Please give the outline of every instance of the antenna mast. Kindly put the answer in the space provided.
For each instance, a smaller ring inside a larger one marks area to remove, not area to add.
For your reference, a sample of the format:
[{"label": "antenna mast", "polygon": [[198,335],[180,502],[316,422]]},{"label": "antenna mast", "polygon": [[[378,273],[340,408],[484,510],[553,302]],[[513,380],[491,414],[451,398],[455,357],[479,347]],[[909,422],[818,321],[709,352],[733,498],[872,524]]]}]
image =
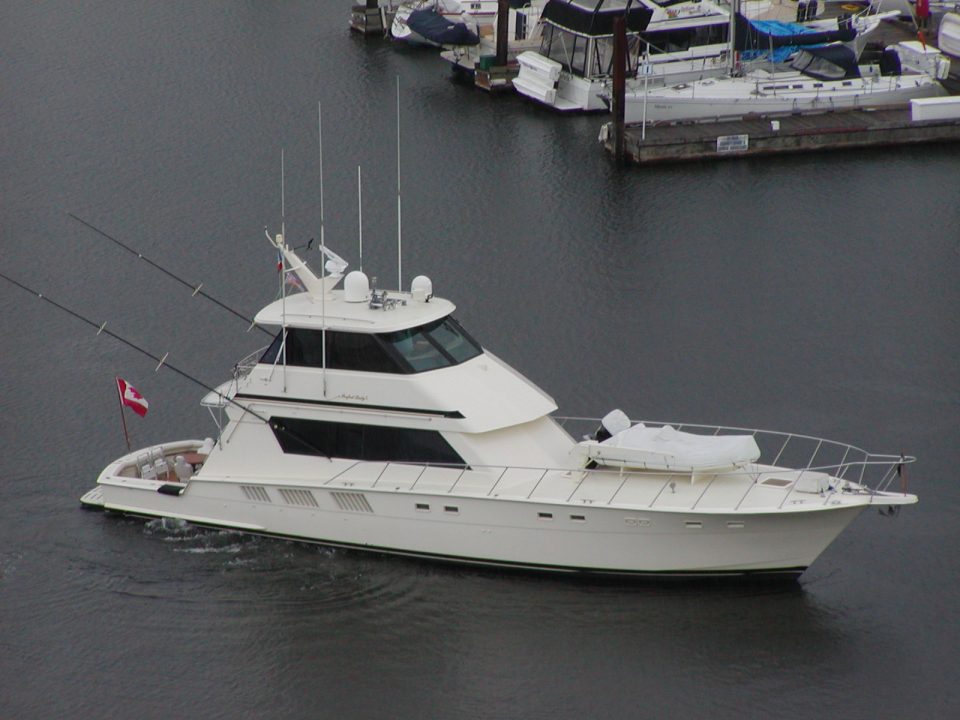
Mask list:
[{"label": "antenna mast", "polygon": [[398,234],[397,238],[398,254],[398,281],[397,290],[402,292],[402,248],[401,215],[401,186],[400,163],[400,79],[398,74],[397,79],[397,181],[397,230]]},{"label": "antenna mast", "polygon": [[363,260],[362,220],[362,191],[361,168],[358,164],[358,171],[357,175],[358,179],[358,217],[359,239],[359,269],[362,273],[363,268],[362,264]]},{"label": "antenna mast", "polygon": [[286,349],[287,329],[285,315],[285,257],[282,251],[285,242],[285,153],[283,147],[281,150],[281,231],[280,242],[278,246],[279,262],[279,277],[281,298],[282,320],[282,331],[284,339],[283,366],[283,389],[286,393]]},{"label": "antenna mast", "polygon": [[324,229],[323,177],[322,140],[322,115],[320,102],[318,102],[318,139],[320,174],[320,223],[321,265],[321,281],[322,286],[321,301],[322,329],[322,395],[325,399],[327,394],[326,375],[326,334],[325,301],[327,291],[325,279],[326,275],[326,253]]}]

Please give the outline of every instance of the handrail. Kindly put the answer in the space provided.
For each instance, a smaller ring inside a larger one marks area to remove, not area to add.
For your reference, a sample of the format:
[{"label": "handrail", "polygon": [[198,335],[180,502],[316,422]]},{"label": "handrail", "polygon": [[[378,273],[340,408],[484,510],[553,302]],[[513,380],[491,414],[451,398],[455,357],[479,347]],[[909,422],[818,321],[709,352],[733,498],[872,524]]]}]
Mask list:
[{"label": "handrail", "polygon": [[[790,484],[777,505],[782,509],[798,489],[799,480],[810,473],[822,473],[834,478],[822,494],[826,502],[837,493],[851,493],[874,496],[887,490],[905,466],[917,460],[913,456],[869,453],[855,446],[812,436],[767,430],[683,423],[644,422],[651,427],[667,425],[719,435],[728,434],[751,434],[757,441],[762,453],[756,461],[731,470],[706,473],[712,476],[689,502],[690,509],[695,509],[720,478],[746,477],[750,480],[741,497],[732,507],[737,511],[760,482],[761,475],[782,472],[791,472]],[[561,475],[573,481],[574,486],[570,492],[544,502],[571,502],[589,480],[607,477],[620,479],[613,492],[604,500],[593,500],[608,505],[614,505],[628,483],[635,478],[666,477],[649,504],[654,506],[670,486],[681,478],[690,478],[693,472],[664,469],[615,468],[576,466],[539,467],[516,465],[495,465],[424,463],[421,468],[409,489],[413,490],[422,480],[427,470],[457,470],[455,477],[445,489],[446,494],[453,494],[469,473],[473,477],[479,472],[484,481],[475,491],[487,497],[493,497],[510,472],[516,472],[524,490],[518,496],[530,500],[551,474]],[[328,486],[362,465],[374,465],[373,461],[353,460],[324,482]],[[570,432],[572,423],[589,423],[594,430],[601,420],[592,418],[553,417],[555,421]],[[364,478],[363,483],[368,484],[375,473],[371,487],[377,487],[393,463],[388,463]],[[780,462],[789,449],[791,458],[799,459],[799,463]],[[571,477],[571,473],[579,473],[580,477]],[[774,456],[773,462],[763,459]]]}]

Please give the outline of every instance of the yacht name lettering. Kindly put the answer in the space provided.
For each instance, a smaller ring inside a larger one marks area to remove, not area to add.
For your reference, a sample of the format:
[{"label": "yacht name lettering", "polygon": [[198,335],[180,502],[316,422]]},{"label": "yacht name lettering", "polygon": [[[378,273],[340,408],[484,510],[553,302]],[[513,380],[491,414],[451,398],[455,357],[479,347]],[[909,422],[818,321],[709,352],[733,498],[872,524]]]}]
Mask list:
[{"label": "yacht name lettering", "polygon": [[352,400],[360,402],[367,402],[367,396],[351,394],[339,394],[335,399]]}]

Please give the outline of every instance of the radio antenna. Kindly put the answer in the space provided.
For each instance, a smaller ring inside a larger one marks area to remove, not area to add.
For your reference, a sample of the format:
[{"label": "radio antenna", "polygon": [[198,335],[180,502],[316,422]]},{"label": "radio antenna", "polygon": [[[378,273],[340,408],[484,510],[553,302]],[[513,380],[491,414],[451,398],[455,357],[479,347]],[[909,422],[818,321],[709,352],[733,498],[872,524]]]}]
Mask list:
[{"label": "radio antenna", "polygon": [[397,290],[402,292],[402,243],[401,220],[401,186],[400,163],[400,78],[397,74],[397,96],[396,100],[397,138],[397,239],[398,281]]},{"label": "radio antenna", "polygon": [[325,279],[326,275],[326,252],[324,228],[323,175],[322,130],[322,114],[320,101],[318,103],[318,138],[319,160],[320,208],[320,241],[322,258],[321,259],[321,305],[322,327],[321,333],[322,355],[322,395],[325,399],[327,395],[326,356],[326,329],[325,300],[327,292]]},{"label": "radio antenna", "polygon": [[358,164],[358,170],[357,174],[358,182],[358,218],[359,240],[359,269],[362,273],[363,267],[363,248],[362,225],[362,191],[361,168]]}]

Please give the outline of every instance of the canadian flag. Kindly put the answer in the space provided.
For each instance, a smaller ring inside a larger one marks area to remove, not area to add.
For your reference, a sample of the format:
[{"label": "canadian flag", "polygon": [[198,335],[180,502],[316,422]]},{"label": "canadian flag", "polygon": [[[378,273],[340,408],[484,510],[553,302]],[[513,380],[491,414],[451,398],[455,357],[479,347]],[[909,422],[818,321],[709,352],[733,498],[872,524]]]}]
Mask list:
[{"label": "canadian flag", "polygon": [[136,413],[142,417],[146,415],[148,410],[148,402],[135,388],[122,378],[116,377],[121,404],[131,408]]}]

